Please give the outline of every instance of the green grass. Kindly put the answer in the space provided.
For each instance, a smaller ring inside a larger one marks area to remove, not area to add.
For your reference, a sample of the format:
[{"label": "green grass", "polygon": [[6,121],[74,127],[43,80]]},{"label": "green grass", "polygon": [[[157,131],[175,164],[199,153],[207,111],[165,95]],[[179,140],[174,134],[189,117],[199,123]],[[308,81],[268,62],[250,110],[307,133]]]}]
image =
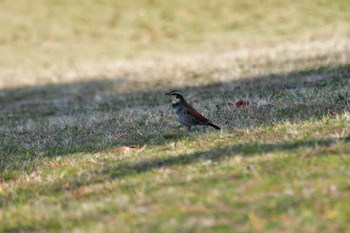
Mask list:
[{"label": "green grass", "polygon": [[[348,1],[310,1],[306,2],[206,1],[134,1],[127,3],[116,1],[78,2],[37,0],[29,2],[0,1],[3,10],[0,16],[0,49],[5,58],[0,64],[0,232],[350,232],[350,57]],[[199,127],[191,131],[180,128],[170,113],[170,100],[163,92],[178,88],[193,106],[222,127],[222,131]],[[235,107],[237,100],[250,101],[250,105],[241,109]],[[136,146],[136,151],[122,152],[122,146]]]},{"label": "green grass", "polygon": [[[177,142],[175,147],[172,143],[156,147],[147,148],[141,152],[131,154],[99,153],[78,154],[53,158],[43,158],[40,170],[7,183],[7,190],[2,192],[2,217],[3,221],[2,230],[71,230],[79,228],[89,231],[112,231],[116,227],[126,230],[151,231],[211,231],[218,229],[225,231],[278,231],[282,230],[303,231],[349,231],[349,168],[349,137],[337,138],[331,137],[319,139],[302,137],[316,131],[322,135],[329,135],[349,126],[347,115],[342,119],[329,119],[310,123],[278,125],[253,130],[249,133],[238,132],[227,134],[201,136],[195,141],[189,138]],[[276,137],[282,139],[275,143]],[[285,128],[292,132],[287,134]]]}]

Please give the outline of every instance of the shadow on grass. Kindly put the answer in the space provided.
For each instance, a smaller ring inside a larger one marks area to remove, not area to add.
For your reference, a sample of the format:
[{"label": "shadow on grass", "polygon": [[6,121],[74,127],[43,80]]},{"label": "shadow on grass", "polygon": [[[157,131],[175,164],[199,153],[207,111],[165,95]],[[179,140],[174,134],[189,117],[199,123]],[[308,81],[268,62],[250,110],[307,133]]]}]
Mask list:
[{"label": "shadow on grass", "polygon": [[[157,169],[180,165],[186,165],[201,161],[211,160],[212,161],[217,161],[221,159],[238,155],[245,156],[250,156],[263,155],[264,153],[275,152],[288,152],[295,151],[302,148],[316,148],[329,147],[339,142],[348,143],[350,142],[350,135],[349,137],[337,138],[318,139],[316,140],[289,142],[274,144],[268,144],[250,143],[240,144],[232,146],[218,147],[205,151],[199,151],[189,154],[183,154],[178,156],[152,159],[149,160],[131,163],[122,163],[114,165],[106,165],[104,168],[104,173],[109,174],[111,178],[121,178],[126,176],[135,175]],[[307,155],[312,157],[312,153]],[[346,152],[350,152],[350,148],[349,150]]]},{"label": "shadow on grass", "polygon": [[[350,137],[318,139],[303,141],[285,142],[273,144],[247,143],[229,146],[215,147],[205,151],[197,151],[193,153],[187,153],[176,156],[170,156],[132,162],[112,163],[105,163],[100,165],[101,167],[94,171],[89,171],[85,174],[83,173],[78,176],[72,176],[62,182],[62,180],[58,180],[53,183],[49,189],[45,186],[40,189],[24,188],[20,190],[30,199],[34,198],[38,195],[55,192],[68,191],[73,191],[81,186],[97,184],[139,175],[152,171],[156,171],[159,169],[192,164],[203,161],[204,162],[210,160],[214,162],[236,156],[252,157],[253,156],[264,156],[264,154],[271,152],[284,153],[288,154],[296,152],[301,149],[304,151],[303,156],[309,156],[320,155],[320,151],[327,153],[327,148],[340,143],[345,144],[350,144]],[[9,194],[0,198],[0,207],[4,206],[14,198],[23,197],[20,195],[14,195]],[[346,154],[350,153],[350,146],[344,146],[342,153]],[[332,149],[328,151],[332,154]],[[316,149],[311,151],[307,149]]]},{"label": "shadow on grass", "polygon": [[[7,90],[0,90],[0,169],[6,169],[15,168],[21,160],[25,161],[44,156],[54,156],[82,152],[92,152],[109,150],[113,147],[123,145],[159,145],[186,137],[194,138],[202,133],[191,133],[176,130],[171,127],[162,127],[170,122],[167,117],[170,113],[165,107],[170,105],[168,98],[163,95],[164,91],[176,88],[186,93],[192,93],[205,100],[219,98],[218,108],[209,110],[217,123],[227,130],[237,127],[246,128],[259,126],[287,120],[292,121],[300,121],[312,118],[322,118],[331,111],[338,113],[349,109],[349,92],[350,66],[344,65],[336,67],[327,67],[284,73],[278,73],[252,77],[241,80],[198,86],[175,87],[164,84],[160,84],[158,88],[144,89],[147,84],[120,77],[115,79],[66,84],[58,84]],[[273,104],[253,106],[245,110],[239,110],[227,107],[227,102],[242,97],[257,99],[262,99]],[[305,93],[305,89],[312,89],[315,95],[320,95],[318,100],[310,101]],[[291,95],[279,95],[281,90],[289,91]],[[133,91],[125,92],[121,90],[133,86]],[[129,112],[130,120],[126,114],[120,116],[121,112]],[[92,121],[88,118],[95,114],[101,114],[95,116]],[[278,108],[272,102],[279,102]],[[152,113],[153,119],[149,119]]]}]

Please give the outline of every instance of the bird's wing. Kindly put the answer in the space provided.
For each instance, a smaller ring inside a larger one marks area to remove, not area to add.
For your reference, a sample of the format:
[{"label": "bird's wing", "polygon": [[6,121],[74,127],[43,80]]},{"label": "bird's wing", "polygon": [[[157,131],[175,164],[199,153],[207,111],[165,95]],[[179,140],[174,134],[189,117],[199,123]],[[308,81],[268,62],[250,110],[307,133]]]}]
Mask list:
[{"label": "bird's wing", "polygon": [[191,105],[187,104],[185,108],[187,113],[191,115],[197,120],[201,122],[208,122],[210,121],[206,118],[192,107]]}]

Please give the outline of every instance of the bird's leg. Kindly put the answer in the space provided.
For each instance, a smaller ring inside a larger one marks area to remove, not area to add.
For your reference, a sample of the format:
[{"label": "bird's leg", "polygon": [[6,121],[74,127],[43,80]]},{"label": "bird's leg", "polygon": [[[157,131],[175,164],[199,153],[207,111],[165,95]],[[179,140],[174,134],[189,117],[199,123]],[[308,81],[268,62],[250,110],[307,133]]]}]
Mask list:
[{"label": "bird's leg", "polygon": [[191,129],[191,126],[187,126],[187,128],[190,132]]}]

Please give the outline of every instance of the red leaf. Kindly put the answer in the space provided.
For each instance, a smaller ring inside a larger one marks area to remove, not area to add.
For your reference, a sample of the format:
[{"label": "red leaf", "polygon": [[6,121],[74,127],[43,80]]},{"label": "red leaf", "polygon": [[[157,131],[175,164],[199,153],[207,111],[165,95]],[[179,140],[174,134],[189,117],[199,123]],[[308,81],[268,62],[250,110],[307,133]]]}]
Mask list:
[{"label": "red leaf", "polygon": [[243,108],[251,104],[250,103],[249,101],[242,100],[240,100],[236,102],[236,108]]}]

